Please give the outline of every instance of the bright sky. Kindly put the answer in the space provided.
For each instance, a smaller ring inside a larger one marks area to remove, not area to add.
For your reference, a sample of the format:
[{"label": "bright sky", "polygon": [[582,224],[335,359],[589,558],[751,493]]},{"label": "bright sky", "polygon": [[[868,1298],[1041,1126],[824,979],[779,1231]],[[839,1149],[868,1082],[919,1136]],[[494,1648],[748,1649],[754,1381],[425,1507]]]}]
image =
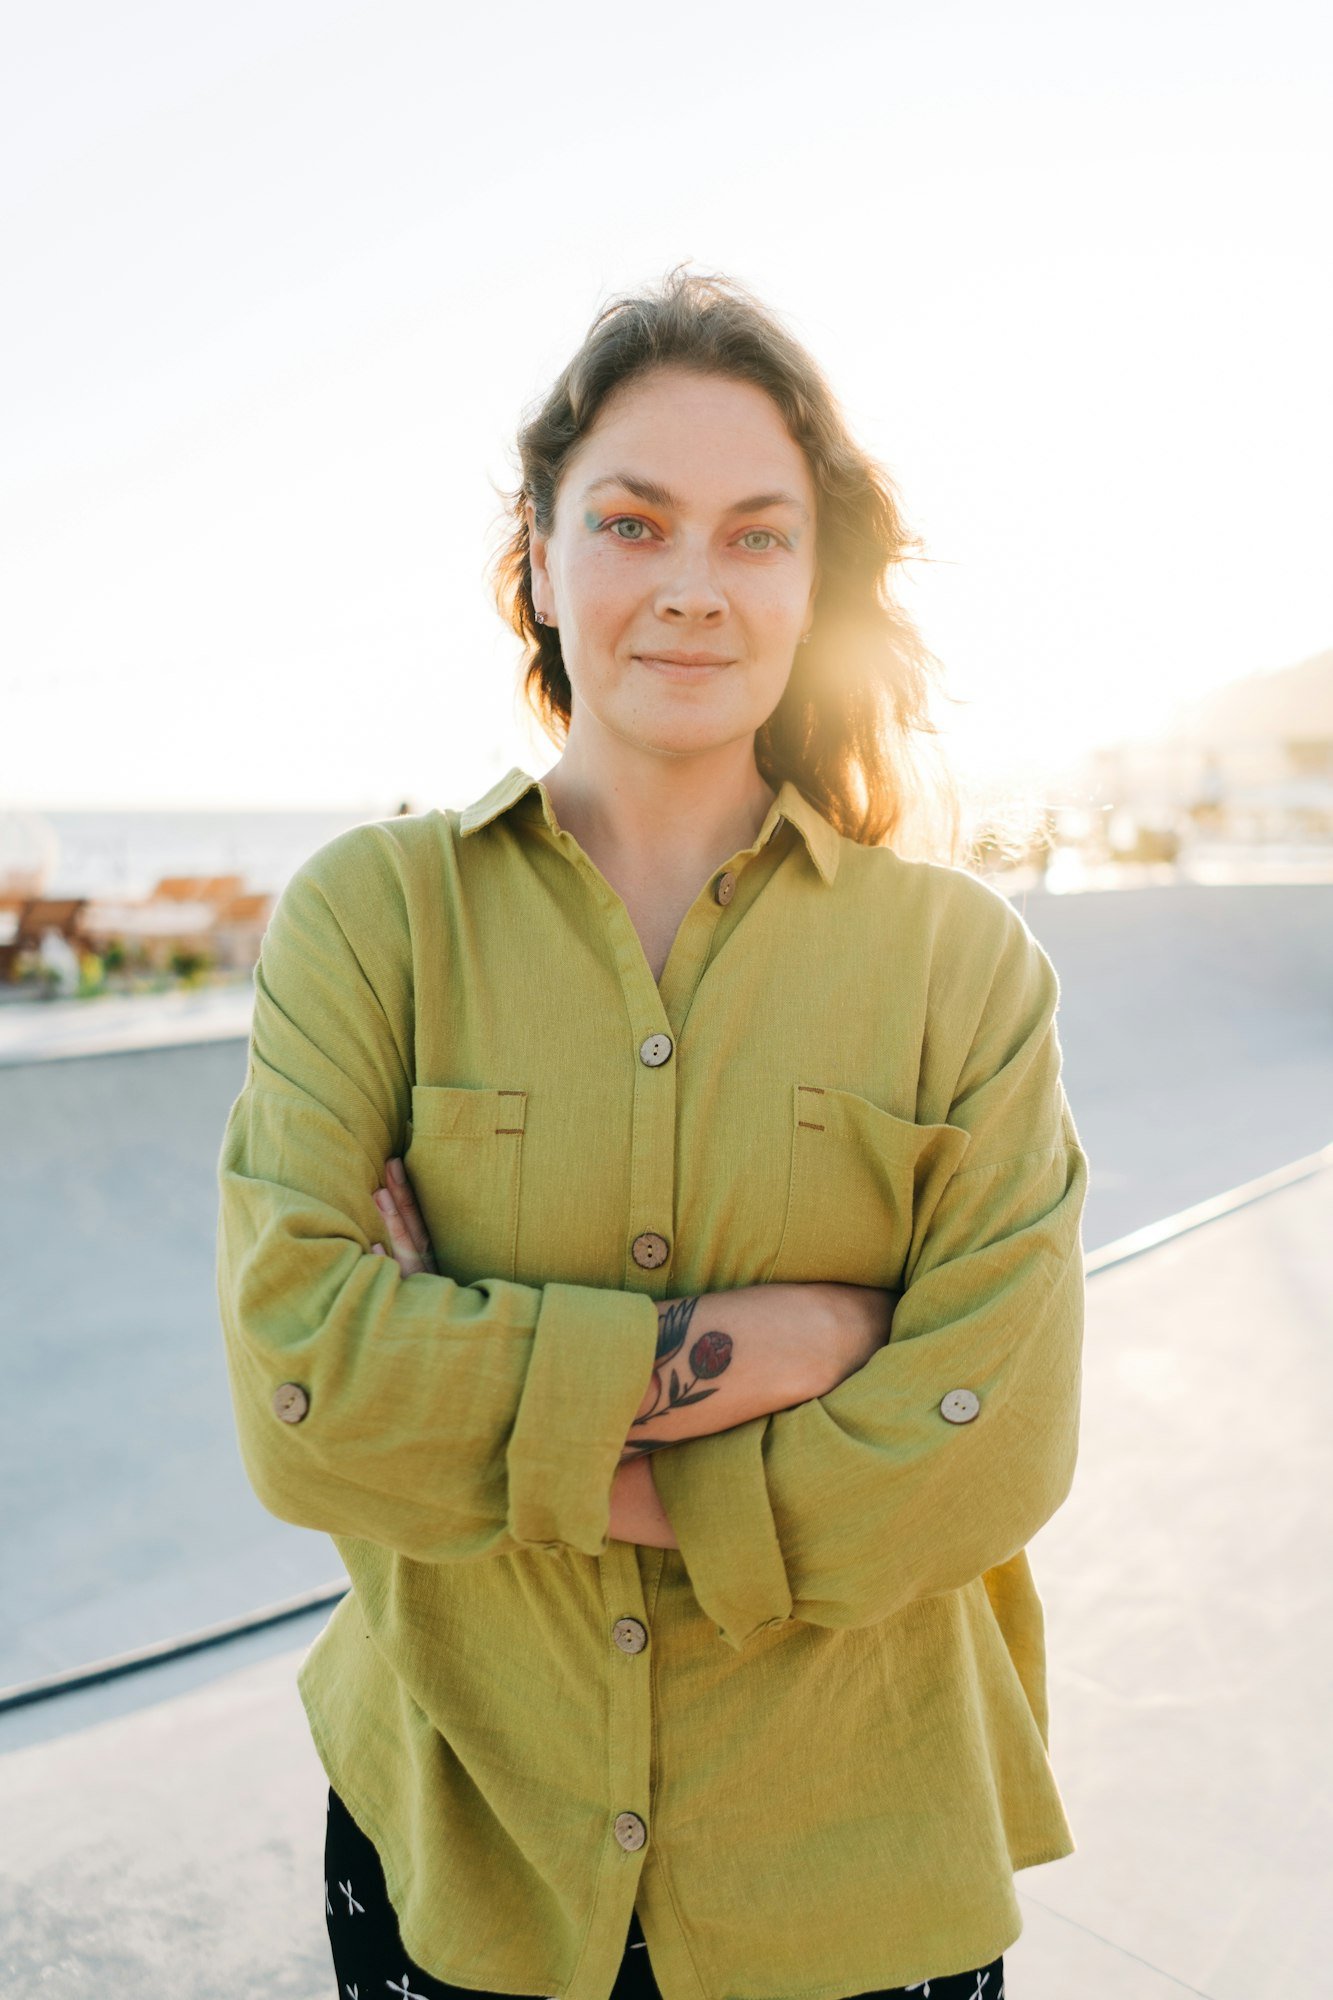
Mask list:
[{"label": "bright sky", "polygon": [[937,0],[931,5],[504,4],[463,10],[436,0],[233,0],[223,7],[62,0],[9,13],[0,97],[5,165],[0,257],[6,276],[0,510],[7,579],[0,601],[0,806],[463,804],[513,762],[544,770],[557,752],[517,719],[513,646],[486,597],[483,570],[518,416],[564,363],[602,300],[683,260],[740,277],[783,313],[829,371],[856,433],[891,469],[931,557],[910,598],[966,707],[949,721],[961,764],[1008,766],[1148,729],[1176,701],[1223,679],[1302,658],[1333,643],[1333,265],[1325,250],[1333,165],[1333,31],[1322,3],[1122,0],[1114,7]]}]

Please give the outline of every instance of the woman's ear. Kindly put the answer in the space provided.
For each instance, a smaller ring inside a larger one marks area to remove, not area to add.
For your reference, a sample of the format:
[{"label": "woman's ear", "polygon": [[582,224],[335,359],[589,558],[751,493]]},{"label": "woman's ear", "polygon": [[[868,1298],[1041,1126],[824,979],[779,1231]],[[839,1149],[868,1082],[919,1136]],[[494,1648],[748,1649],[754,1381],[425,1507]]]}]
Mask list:
[{"label": "woman's ear", "polygon": [[529,500],[524,504],[528,530],[530,585],[534,608],[548,627],[555,626],[553,594],[546,559],[548,539],[537,530],[533,503]]}]

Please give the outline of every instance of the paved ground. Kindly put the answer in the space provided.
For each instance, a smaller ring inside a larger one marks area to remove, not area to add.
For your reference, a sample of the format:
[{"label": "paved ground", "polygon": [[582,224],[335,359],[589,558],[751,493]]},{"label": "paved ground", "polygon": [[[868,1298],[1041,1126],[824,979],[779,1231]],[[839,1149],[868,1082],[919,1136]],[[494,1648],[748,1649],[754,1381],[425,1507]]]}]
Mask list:
[{"label": "paved ground", "polygon": [[6,1615],[0,1622],[0,1686],[96,1659],[250,1610],[340,1574],[332,1544],[272,1519],[253,1499],[236,1451],[214,1289],[215,1163],[227,1106],[241,1085],[245,1044],[228,1043],[0,1069],[0,1127],[6,1134],[0,1180],[5,1279],[0,1315],[5,1391],[0,1400],[0,1566]]},{"label": "paved ground", "polygon": [[[1328,1302],[1333,1293],[1333,1167],[1090,1280],[1081,1462],[1071,1498],[1030,1549],[1046,1607],[1051,1665],[1052,1757],[1078,1846],[1073,1856],[1017,1876],[1025,1930],[1005,1956],[1008,2000],[1285,2000],[1323,1992],[1333,1954],[1333,1743],[1327,1721],[1333,1634],[1333,1497],[1327,1477],[1327,1414],[1333,1394]],[[146,1994],[229,2000],[242,1993],[333,2000],[323,1928],[323,1783],[292,1682],[300,1652],[289,1633],[268,1658],[258,1642],[60,1704],[0,1718],[0,1877],[0,1991],[63,2000],[141,2000]]]},{"label": "paved ground", "polygon": [[63,999],[39,1002],[6,1002],[0,1009],[0,1066],[120,1050],[153,1048],[244,1037],[248,1032],[254,989],[246,983],[149,995],[104,995],[91,1000]]},{"label": "paved ground", "polygon": [[1068,1092],[1093,1168],[1084,1242],[1091,1248],[1315,1151],[1333,1138],[1333,886],[1150,887],[1134,891],[1014,899],[1057,966],[1062,985],[1060,1020]]}]

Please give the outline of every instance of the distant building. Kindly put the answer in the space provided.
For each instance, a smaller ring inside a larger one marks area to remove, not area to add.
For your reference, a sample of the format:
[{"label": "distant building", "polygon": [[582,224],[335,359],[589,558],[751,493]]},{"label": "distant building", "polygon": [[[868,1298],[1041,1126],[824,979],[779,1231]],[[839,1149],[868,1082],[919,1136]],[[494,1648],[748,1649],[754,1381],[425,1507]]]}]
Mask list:
[{"label": "distant building", "polygon": [[239,873],[219,876],[172,876],[160,878],[151,893],[150,902],[207,903],[218,909],[243,893],[244,879]]},{"label": "distant building", "polygon": [[1333,650],[1289,668],[1238,680],[1179,710],[1172,727],[1171,740],[1191,749],[1197,760],[1189,807],[1197,823],[1239,838],[1333,838]]},{"label": "distant building", "polygon": [[89,903],[85,925],[94,949],[103,954],[111,944],[121,945],[138,966],[166,972],[177,954],[193,954],[212,959],[216,910],[209,902],[172,899],[160,903],[153,899],[137,903],[97,899]]},{"label": "distant building", "polygon": [[1185,831],[1238,843],[1333,840],[1333,650],[1286,669],[1244,677],[1178,708],[1168,728],[1156,737],[1109,746],[1093,754],[1091,774],[1097,794],[1141,825],[1166,827],[1174,823]]},{"label": "distant building", "polygon": [[270,892],[236,894],[218,910],[213,930],[218,964],[227,969],[250,969],[257,963],[261,941],[269,920],[275,899]]},{"label": "distant building", "polygon": [[248,971],[254,966],[275,899],[272,893],[245,891],[241,875],[162,878],[149,897],[139,902],[105,898],[47,898],[0,894],[0,983],[14,980],[19,959],[38,960],[53,953],[64,962],[61,945],[77,958],[89,953],[104,956],[112,945],[121,946],[131,963],[141,969],[169,971],[177,955],[193,955],[222,971]]},{"label": "distant building", "polygon": [[221,970],[248,970],[255,964],[274,898],[269,892],[245,892],[241,875],[161,878],[147,899],[138,903],[98,901],[91,905],[86,919],[88,932],[102,949],[114,939],[156,968],[167,969],[176,953],[199,954]]},{"label": "distant building", "polygon": [[12,899],[5,898],[8,907],[3,913],[8,919],[0,938],[0,982],[13,979],[18,958],[40,955],[47,938],[53,934],[77,956],[93,948],[87,925],[88,900],[84,898],[58,898],[24,897],[14,906]]}]

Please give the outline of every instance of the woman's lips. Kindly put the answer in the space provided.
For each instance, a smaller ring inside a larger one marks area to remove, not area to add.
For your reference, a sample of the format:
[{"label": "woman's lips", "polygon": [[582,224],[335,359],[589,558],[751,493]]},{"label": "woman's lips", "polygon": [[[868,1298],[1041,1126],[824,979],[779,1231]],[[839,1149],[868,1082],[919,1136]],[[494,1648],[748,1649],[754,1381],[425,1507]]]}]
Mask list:
[{"label": "woman's lips", "polygon": [[682,680],[698,679],[720,671],[734,663],[730,660],[704,657],[691,659],[687,656],[645,654],[635,656],[640,662],[667,677]]}]

